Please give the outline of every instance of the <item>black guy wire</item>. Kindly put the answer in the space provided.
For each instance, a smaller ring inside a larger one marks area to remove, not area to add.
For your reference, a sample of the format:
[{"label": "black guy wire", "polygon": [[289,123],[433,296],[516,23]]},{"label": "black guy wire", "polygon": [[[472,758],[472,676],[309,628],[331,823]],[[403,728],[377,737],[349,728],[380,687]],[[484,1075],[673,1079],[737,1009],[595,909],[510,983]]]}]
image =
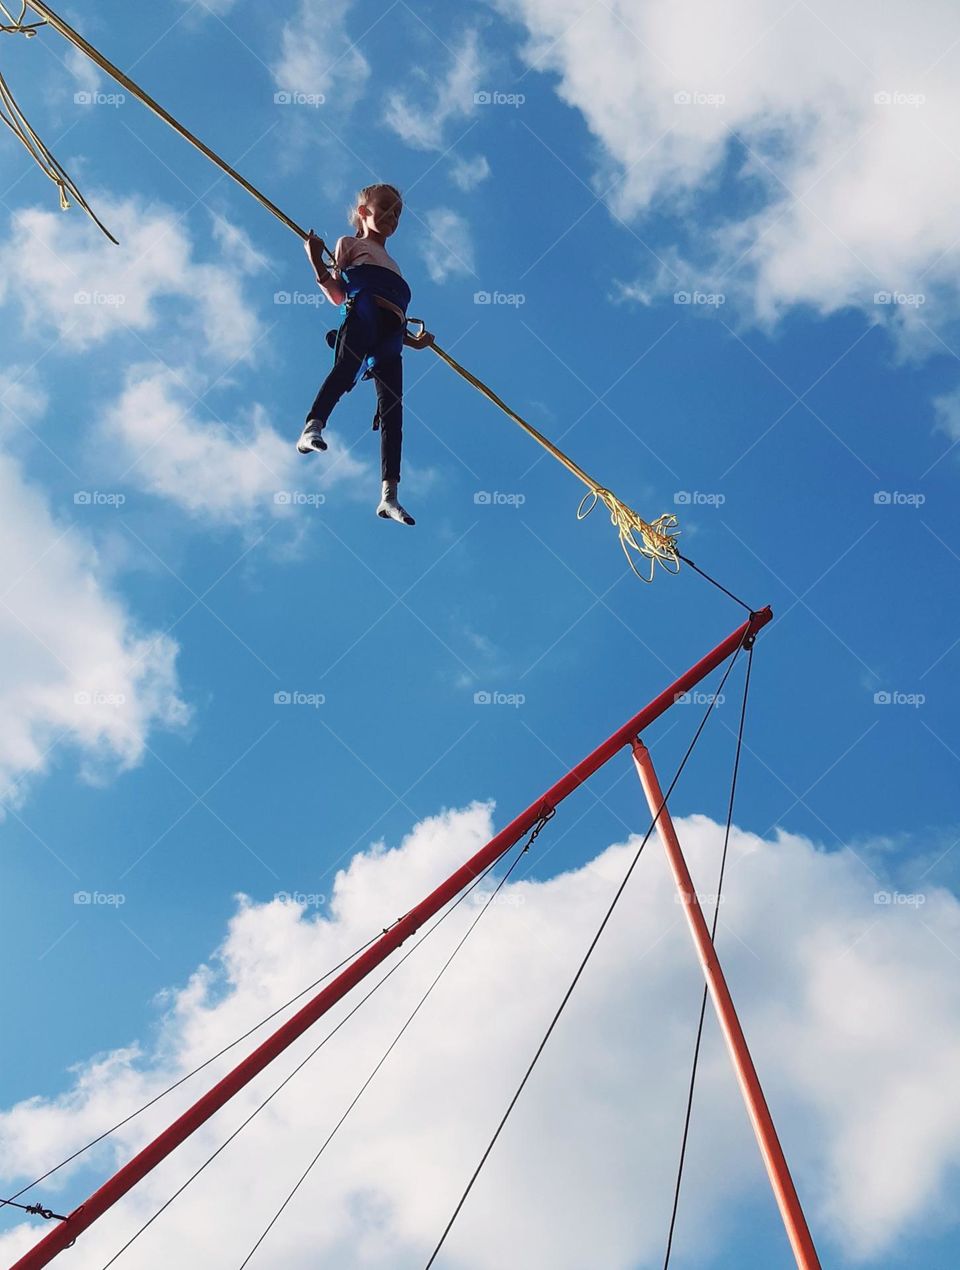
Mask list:
[{"label": "black guy wire", "polygon": [[[135,1110],[34,1180],[15,1192],[11,1199],[0,1199],[0,1208],[6,1206],[25,1207],[14,1202],[22,1195],[83,1154],[154,1105],[167,1095],[236,1046],[343,967],[350,963],[383,934],[385,930],[374,936],[328,971],[232,1041]],[[38,1211],[35,1206],[31,1206],[26,1211]]]},{"label": "black guy wire", "polygon": [[[665,1253],[664,1270],[668,1270],[676,1223],[692,1110],[708,993],[707,983],[703,986],[687,1101],[682,1138],[669,1230]],[[733,770],[722,856],[711,926],[711,942],[715,941],[733,814],[734,802],[743,740],[746,709],[753,655],[752,644],[748,649],[748,655],[736,749]]]},{"label": "black guy wire", "polygon": [[725,683],[744,645],[740,645],[734,653],[723,675],[717,690],[707,708],[691,742],[650,825],[609,906],[524,1075],[462,1195],[425,1268],[429,1270],[433,1265],[451,1229],[532,1073],[576,986],[614,910],[655,827],[661,813],[701,735]]},{"label": "black guy wire", "polygon": [[284,1079],[268,1096],[228,1137],[207,1159],[164,1203],[105,1264],[102,1270],[107,1270],[132,1244],[174,1201],[239,1134],[315,1055],[383,985],[433,932],[486,877],[497,864],[494,860],[474,881],[407,952],[374,986]]},{"label": "black guy wire", "polygon": [[716,587],[750,613],[755,611],[745,602],[725,587],[714,578],[708,574],[691,560],[678,551],[677,554],[682,561],[693,569],[706,580]]},{"label": "black guy wire", "polygon": [[534,827],[528,839],[494,889],[487,898],[476,916],[382,1056],[302,1174],[241,1264],[239,1270],[244,1270],[271,1229],[282,1214],[323,1153],[386,1061],[449,967],[518,865],[523,856],[530,848],[547,822],[555,816],[555,809],[550,809]]},{"label": "black guy wire", "polygon": [[42,1217],[46,1220],[52,1220],[65,1221],[69,1219],[65,1216],[54,1212],[50,1209],[44,1207],[38,1203],[30,1205],[26,1205],[19,1203],[12,1199],[0,1200],[0,1207],[5,1206],[11,1206],[24,1211],[29,1214]]}]

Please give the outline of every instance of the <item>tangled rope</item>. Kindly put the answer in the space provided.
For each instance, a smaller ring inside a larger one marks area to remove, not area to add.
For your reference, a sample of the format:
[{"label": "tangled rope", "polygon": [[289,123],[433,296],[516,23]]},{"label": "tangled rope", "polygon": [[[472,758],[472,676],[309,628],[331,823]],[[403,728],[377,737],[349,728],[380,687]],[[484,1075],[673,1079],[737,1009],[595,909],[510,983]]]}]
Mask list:
[{"label": "tangled rope", "polygon": [[7,24],[0,23],[0,33],[22,34],[27,37],[31,37],[35,35],[38,28],[46,24],[45,20],[28,23],[23,22],[27,8],[26,0],[22,0],[21,11],[18,18],[14,18],[5,4],[0,1],[0,11],[9,20]]},{"label": "tangled rope", "polygon": [[[0,119],[22,143],[41,170],[58,188],[60,207],[66,211],[71,207],[70,197],[77,203],[112,242],[118,243],[94,213],[73,180],[36,132],[19,107],[2,73],[0,73]],[[20,16],[15,18],[5,4],[0,1],[0,11],[7,19],[7,23],[0,23],[0,33],[20,34],[32,38],[39,27],[47,25],[45,20],[32,23],[22,22],[26,12],[26,0],[22,0]]]}]

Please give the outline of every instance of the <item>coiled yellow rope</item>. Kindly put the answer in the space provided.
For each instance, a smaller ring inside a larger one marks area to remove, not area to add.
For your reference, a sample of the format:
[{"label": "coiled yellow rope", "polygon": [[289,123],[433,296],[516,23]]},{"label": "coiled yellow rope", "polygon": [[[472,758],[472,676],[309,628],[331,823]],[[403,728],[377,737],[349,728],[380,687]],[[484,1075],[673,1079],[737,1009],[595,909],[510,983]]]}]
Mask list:
[{"label": "coiled yellow rope", "polygon": [[[577,519],[584,519],[601,501],[610,513],[612,524],[617,528],[621,546],[633,572],[644,582],[652,582],[658,564],[670,573],[679,573],[680,561],[675,534],[671,533],[678,525],[675,514],[665,513],[652,522],[647,522],[609,490],[598,483],[539,431],[514,411],[487,385],[461,365],[448,353],[434,342],[429,345],[442,360],[523,429],[588,488],[577,510]],[[649,574],[642,573],[637,566],[638,555],[649,563]]]}]

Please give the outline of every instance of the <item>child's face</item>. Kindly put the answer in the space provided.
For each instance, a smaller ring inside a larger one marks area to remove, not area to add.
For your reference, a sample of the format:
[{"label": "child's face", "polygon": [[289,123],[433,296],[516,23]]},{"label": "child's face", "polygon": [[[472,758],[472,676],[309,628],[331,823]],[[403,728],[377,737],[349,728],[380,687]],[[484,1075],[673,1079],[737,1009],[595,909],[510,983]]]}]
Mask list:
[{"label": "child's face", "polygon": [[387,238],[396,231],[402,209],[402,202],[391,191],[383,190],[372,194],[367,203],[359,205],[358,211],[366,233],[375,233]]}]

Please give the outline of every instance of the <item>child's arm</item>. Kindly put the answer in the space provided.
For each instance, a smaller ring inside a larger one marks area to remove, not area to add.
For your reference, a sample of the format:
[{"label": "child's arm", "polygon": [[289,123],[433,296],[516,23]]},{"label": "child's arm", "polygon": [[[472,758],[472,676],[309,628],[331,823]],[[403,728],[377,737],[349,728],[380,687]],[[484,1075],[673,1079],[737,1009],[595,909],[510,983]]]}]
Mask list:
[{"label": "child's arm", "polygon": [[342,304],[346,298],[344,290],[338,279],[328,268],[323,260],[320,246],[321,241],[311,229],[304,243],[305,249],[314,271],[317,282],[327,299],[333,304],[338,306]]}]

